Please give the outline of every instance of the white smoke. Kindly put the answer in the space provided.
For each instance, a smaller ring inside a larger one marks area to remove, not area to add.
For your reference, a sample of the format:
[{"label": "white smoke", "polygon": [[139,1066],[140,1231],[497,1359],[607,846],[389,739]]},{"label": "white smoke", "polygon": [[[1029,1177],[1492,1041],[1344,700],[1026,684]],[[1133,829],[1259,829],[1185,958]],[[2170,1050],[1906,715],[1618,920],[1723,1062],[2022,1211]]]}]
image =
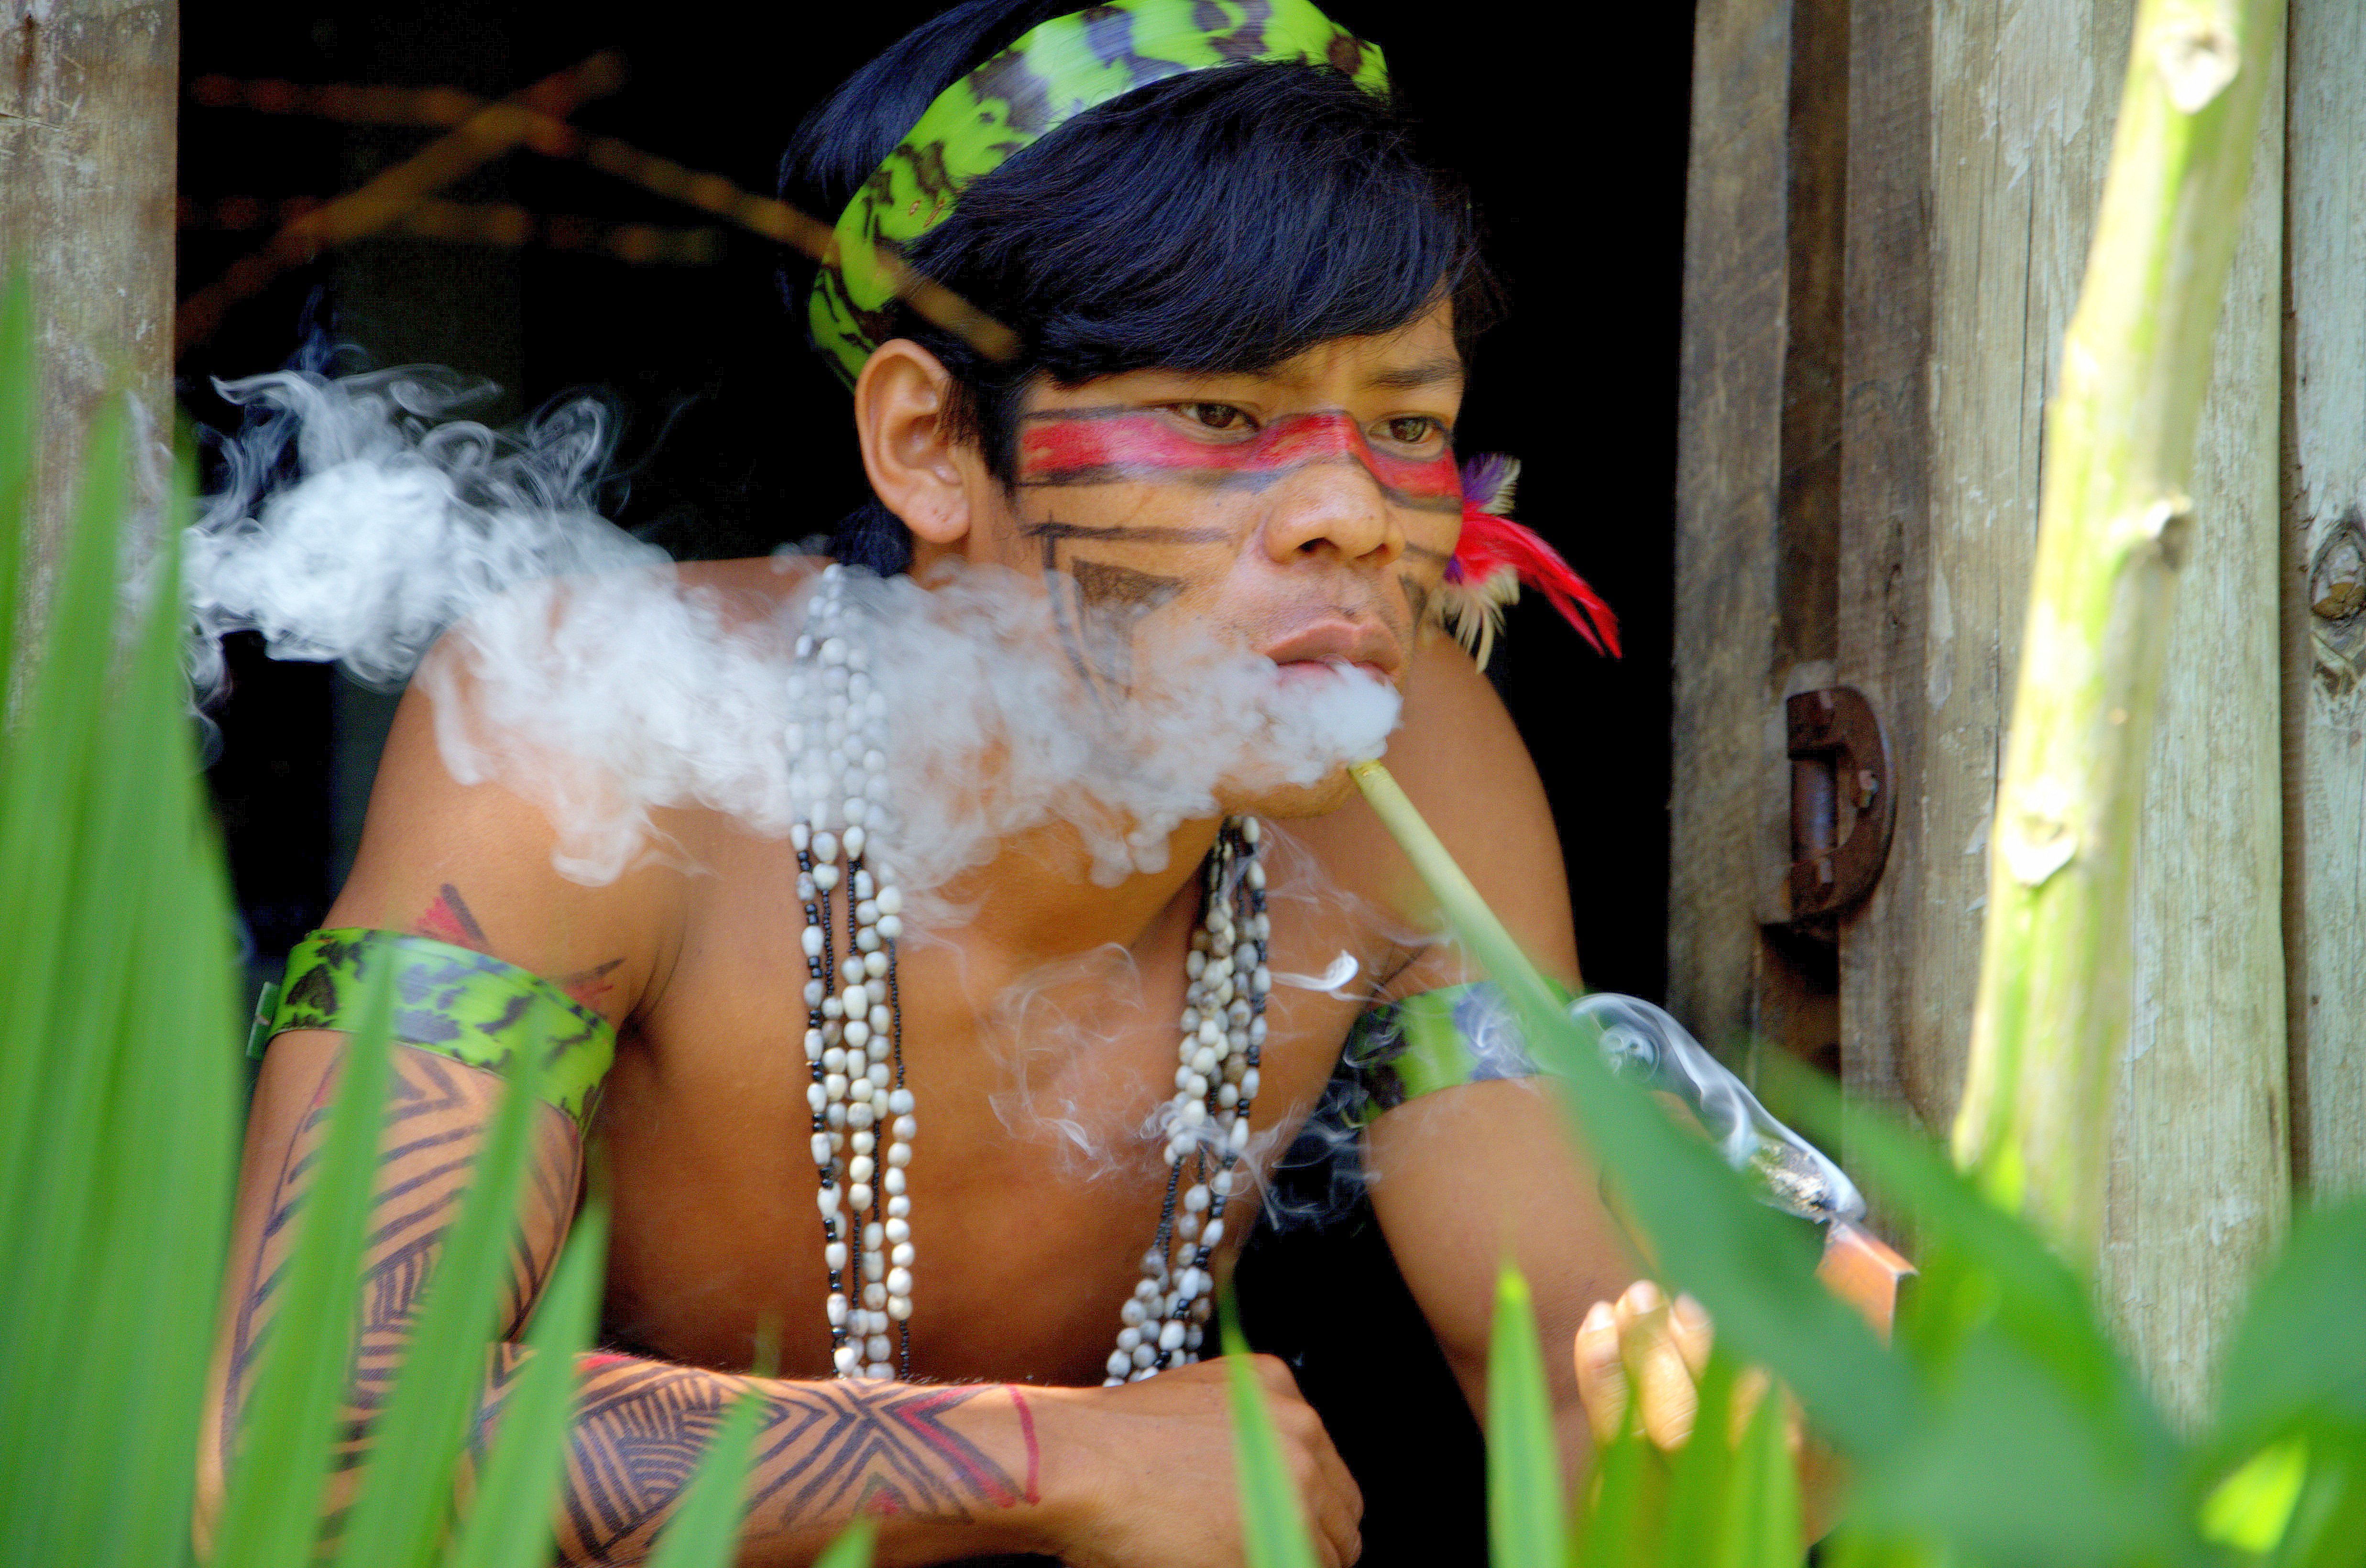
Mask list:
[{"label": "white smoke", "polygon": [[194,677],[201,698],[212,695],[222,676],[218,639],[232,631],[260,631],[273,657],[340,663],[357,680],[383,689],[400,686],[442,631],[521,583],[553,576],[665,562],[664,553],[635,541],[597,515],[586,498],[603,467],[612,438],[603,409],[589,398],[573,402],[513,433],[446,416],[490,396],[495,388],[434,367],[407,367],[329,379],[308,372],[286,371],[220,385],[222,397],[250,409],[248,430],[224,446],[225,479],[186,533],[184,568],[194,631]]},{"label": "white smoke", "polygon": [[[760,834],[781,835],[806,807],[794,784],[839,760],[792,749],[789,683],[810,563],[782,557],[777,601],[752,609],[684,580],[666,556],[601,518],[591,502],[611,441],[603,409],[580,400],[510,432],[448,417],[489,390],[440,371],[411,368],[331,379],[300,371],[254,377],[221,389],[261,415],[231,452],[229,480],[189,532],[186,554],[199,690],[219,684],[220,635],[256,629],[276,657],[334,661],[368,684],[399,685],[447,630],[451,633],[422,672],[445,766],[463,782],[495,780],[543,806],[557,833],[558,869],[586,883],[608,880],[664,845],[651,813],[692,806],[727,812]],[[1398,717],[1397,692],[1343,666],[1326,679],[1283,684],[1274,665],[1208,629],[1170,628],[1121,699],[1078,672],[1039,580],[974,568],[930,583],[857,577],[847,597],[870,629],[873,676],[887,702],[884,793],[895,829],[876,848],[909,895],[938,888],[1018,836],[1057,823],[1073,828],[1101,882],[1162,868],[1173,829],[1216,814],[1232,791],[1316,783],[1349,759],[1378,755]]]}]

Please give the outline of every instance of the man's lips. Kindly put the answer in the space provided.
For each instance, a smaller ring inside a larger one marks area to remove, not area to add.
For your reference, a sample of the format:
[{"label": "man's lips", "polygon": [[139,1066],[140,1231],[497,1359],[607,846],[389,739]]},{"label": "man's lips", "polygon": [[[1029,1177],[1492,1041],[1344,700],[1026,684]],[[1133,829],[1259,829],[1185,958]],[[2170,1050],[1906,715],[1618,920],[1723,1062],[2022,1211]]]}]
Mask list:
[{"label": "man's lips", "polygon": [[1402,661],[1395,639],[1383,628],[1335,621],[1306,628],[1259,651],[1279,665],[1354,665],[1379,679],[1392,679]]}]

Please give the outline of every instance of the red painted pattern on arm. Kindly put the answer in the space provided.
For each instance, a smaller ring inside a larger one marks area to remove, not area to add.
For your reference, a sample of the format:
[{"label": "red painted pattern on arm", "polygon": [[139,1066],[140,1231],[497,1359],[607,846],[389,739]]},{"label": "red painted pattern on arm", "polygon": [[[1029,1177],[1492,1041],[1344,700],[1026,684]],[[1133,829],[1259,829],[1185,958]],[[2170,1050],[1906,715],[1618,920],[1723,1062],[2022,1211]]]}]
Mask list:
[{"label": "red painted pattern on arm", "polygon": [[1449,454],[1414,460],[1374,448],[1353,420],[1341,412],[1309,413],[1277,420],[1245,440],[1213,442],[1195,437],[1157,412],[1134,409],[1084,409],[1031,414],[1021,435],[1019,482],[1022,487],[1060,487],[1151,479],[1175,480],[1210,487],[1262,488],[1289,474],[1311,466],[1353,463],[1369,474],[1394,505],[1459,515],[1463,505],[1459,476]]},{"label": "red painted pattern on arm", "polygon": [[1008,1391],[1020,1418],[1027,1457],[1027,1466],[1024,1499],[1031,1506],[1042,1501],[1038,1484],[1040,1459],[1038,1442],[1029,1406],[1021,1392],[1013,1385]]},{"label": "red painted pattern on arm", "polygon": [[433,902],[413,926],[413,934],[479,952],[490,953],[490,942],[455,887],[445,883]]}]

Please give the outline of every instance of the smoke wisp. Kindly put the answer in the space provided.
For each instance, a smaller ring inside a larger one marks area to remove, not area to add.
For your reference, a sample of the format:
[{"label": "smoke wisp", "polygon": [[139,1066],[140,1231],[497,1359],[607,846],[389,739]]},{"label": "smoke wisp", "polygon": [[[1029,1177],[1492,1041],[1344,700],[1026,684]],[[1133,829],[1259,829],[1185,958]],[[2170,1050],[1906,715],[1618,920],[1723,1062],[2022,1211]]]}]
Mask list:
[{"label": "smoke wisp", "polygon": [[[228,476],[186,539],[193,676],[202,696],[219,688],[222,634],[257,630],[276,657],[334,661],[362,682],[389,688],[416,672],[434,703],[445,765],[463,782],[497,781],[544,808],[557,833],[558,869],[586,883],[611,879],[645,855],[668,853],[651,813],[688,806],[720,811],[769,835],[855,789],[884,810],[873,850],[910,895],[924,897],[1020,834],[1065,823],[1085,844],[1097,881],[1161,868],[1174,827],[1217,812],[1231,791],[1314,783],[1348,760],[1379,754],[1398,715],[1394,689],[1340,666],[1327,678],[1284,683],[1272,664],[1208,627],[1166,627],[1155,659],[1063,633],[1044,582],[987,566],[944,573],[928,584],[853,575],[844,586],[867,643],[869,690],[888,737],[884,756],[846,756],[828,736],[796,651],[812,560],[785,554],[774,561],[775,593],[727,595],[600,516],[592,500],[614,437],[605,409],[581,398],[507,431],[456,417],[490,389],[440,369],[411,367],[332,378],[299,369],[226,384],[223,394],[254,411],[248,430],[226,450]],[[1127,670],[1129,685],[1112,699],[1110,670]]]}]

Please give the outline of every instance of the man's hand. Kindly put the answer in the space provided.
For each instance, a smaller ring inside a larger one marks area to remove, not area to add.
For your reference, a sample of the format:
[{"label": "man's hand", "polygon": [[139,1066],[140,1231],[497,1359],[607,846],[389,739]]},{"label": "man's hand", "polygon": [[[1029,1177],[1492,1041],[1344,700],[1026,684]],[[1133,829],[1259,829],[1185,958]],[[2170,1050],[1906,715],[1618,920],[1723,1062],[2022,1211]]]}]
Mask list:
[{"label": "man's hand", "polygon": [[1697,1413],[1696,1381],[1707,1366],[1714,1334],[1707,1313],[1687,1295],[1669,1304],[1652,1282],[1639,1279],[1613,1304],[1597,1301],[1588,1312],[1575,1338],[1574,1357],[1579,1390],[1596,1446],[1607,1446],[1628,1429],[1630,1403],[1636,1422],[1655,1445],[1668,1451],[1681,1448],[1692,1433]]},{"label": "man's hand", "polygon": [[[1215,1359],[1119,1387],[1029,1392],[1040,1409],[1059,1411],[1057,1433],[1047,1429],[1044,1454],[1046,1499],[1063,1515],[1061,1558],[1073,1568],[1235,1568],[1245,1561],[1225,1367]],[[1313,1408],[1304,1401],[1287,1365],[1273,1357],[1252,1357],[1291,1484],[1304,1504],[1318,1562],[1325,1568],[1346,1568],[1360,1556],[1361,1495]]]},{"label": "man's hand", "polygon": [[[1667,1452],[1682,1448],[1691,1436],[1698,1417],[1698,1380],[1707,1366],[1715,1338],[1710,1316],[1687,1294],[1668,1303],[1652,1281],[1637,1281],[1614,1303],[1595,1302],[1574,1339],[1574,1361],[1580,1394],[1598,1449],[1638,1426],[1655,1446]],[[1785,1443],[1799,1476],[1803,1524],[1808,1540],[1820,1540],[1832,1520],[1846,1472],[1835,1454],[1807,1432],[1798,1402],[1761,1366],[1750,1366],[1734,1379],[1726,1440],[1740,1443],[1763,1399],[1773,1394],[1783,1401]]]}]

